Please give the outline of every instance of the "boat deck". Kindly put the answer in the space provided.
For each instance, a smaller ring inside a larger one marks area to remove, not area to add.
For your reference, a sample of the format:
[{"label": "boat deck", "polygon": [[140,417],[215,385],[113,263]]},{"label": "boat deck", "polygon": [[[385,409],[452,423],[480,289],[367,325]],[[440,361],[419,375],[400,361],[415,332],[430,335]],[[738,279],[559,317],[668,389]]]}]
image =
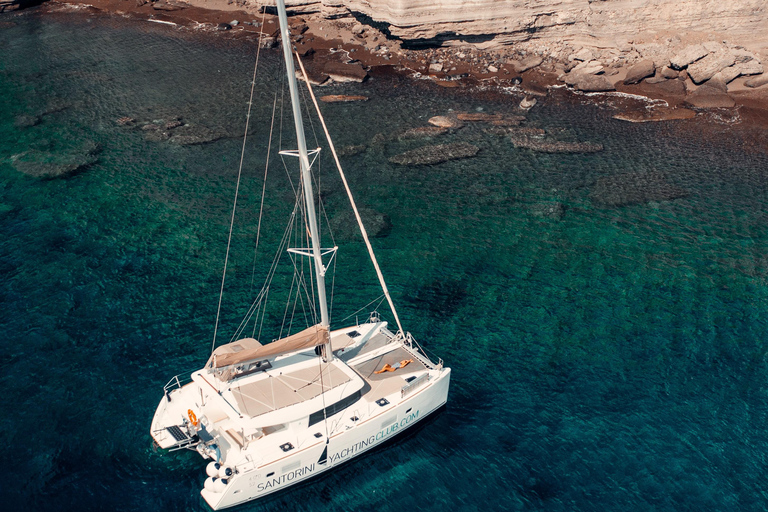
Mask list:
[{"label": "boat deck", "polygon": [[238,409],[248,416],[253,417],[309,400],[324,392],[351,381],[350,377],[334,364],[319,363],[315,366],[277,375],[269,374],[264,378],[232,387],[231,391],[237,403]]},{"label": "boat deck", "polygon": [[[423,364],[405,349],[399,346],[393,350],[380,355],[352,367],[368,384],[372,389],[363,396],[368,402],[372,402],[399,390],[407,383],[406,378],[427,369]],[[412,360],[406,366],[391,372],[375,373],[388,364],[392,366],[407,360]]]}]

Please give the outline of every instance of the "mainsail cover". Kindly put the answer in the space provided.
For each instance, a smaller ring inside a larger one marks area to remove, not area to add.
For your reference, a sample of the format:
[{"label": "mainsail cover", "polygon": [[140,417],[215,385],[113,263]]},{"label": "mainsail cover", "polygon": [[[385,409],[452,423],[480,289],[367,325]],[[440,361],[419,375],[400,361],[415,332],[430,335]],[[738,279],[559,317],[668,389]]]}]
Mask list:
[{"label": "mainsail cover", "polygon": [[328,327],[318,324],[293,335],[272,342],[266,345],[262,345],[252,338],[243,339],[219,347],[213,352],[211,367],[218,368],[256,359],[265,359],[269,357],[276,356],[308,349],[327,343],[329,334]]}]

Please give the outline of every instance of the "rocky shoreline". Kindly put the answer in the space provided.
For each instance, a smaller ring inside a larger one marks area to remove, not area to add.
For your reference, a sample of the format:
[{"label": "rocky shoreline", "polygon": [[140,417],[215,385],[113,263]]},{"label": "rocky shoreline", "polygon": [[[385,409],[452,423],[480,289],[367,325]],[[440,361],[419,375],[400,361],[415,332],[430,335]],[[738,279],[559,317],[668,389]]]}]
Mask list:
[{"label": "rocky shoreline", "polygon": [[[560,85],[581,93],[616,91],[641,100],[620,103],[615,118],[631,122],[663,121],[691,118],[708,109],[738,109],[740,121],[768,128],[768,78],[761,54],[734,43],[697,36],[670,35],[651,42],[631,41],[620,47],[606,47],[562,41],[558,42],[528,41],[492,49],[482,49],[480,45],[467,43],[461,46],[414,49],[404,48],[403,41],[389,37],[372,23],[366,24],[351,16],[328,17],[328,13],[309,13],[289,17],[297,49],[307,57],[307,71],[314,85],[364,81],[372,69],[386,67],[420,78],[429,78],[441,87],[466,87],[482,82],[516,93],[522,109],[535,107],[536,99],[548,96],[551,87]],[[259,41],[263,47],[275,47],[279,39],[276,16],[252,8],[250,12],[231,0],[86,0],[52,0],[43,4],[42,9],[52,12],[68,9],[106,12],[168,25],[169,29],[208,32],[217,37],[243,37]],[[347,101],[343,97],[331,101]]]}]

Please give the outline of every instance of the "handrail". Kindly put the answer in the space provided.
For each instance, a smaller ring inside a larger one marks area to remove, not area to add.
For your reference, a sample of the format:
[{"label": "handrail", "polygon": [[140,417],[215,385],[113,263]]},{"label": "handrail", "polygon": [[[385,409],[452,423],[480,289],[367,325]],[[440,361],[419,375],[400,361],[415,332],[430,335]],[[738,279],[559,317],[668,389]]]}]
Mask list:
[{"label": "handrail", "polygon": [[[166,395],[168,395],[173,389],[177,389],[182,387],[187,383],[192,381],[191,375],[185,373],[176,375],[169,380],[167,384],[163,388]],[[185,375],[185,378],[179,379],[180,375]],[[173,386],[175,382],[175,387]]]}]

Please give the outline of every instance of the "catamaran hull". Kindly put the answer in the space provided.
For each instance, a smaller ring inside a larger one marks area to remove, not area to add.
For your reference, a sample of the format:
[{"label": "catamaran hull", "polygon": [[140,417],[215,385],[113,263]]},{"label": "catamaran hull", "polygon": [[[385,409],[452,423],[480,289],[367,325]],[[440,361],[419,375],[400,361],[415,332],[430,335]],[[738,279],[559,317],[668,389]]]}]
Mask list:
[{"label": "catamaran hull", "polygon": [[[324,440],[303,448],[267,465],[240,472],[229,479],[226,489],[222,492],[203,489],[200,493],[213,510],[229,508],[276,492],[312,478],[356,457],[395,437],[428,416],[446,403],[450,380],[450,368],[444,368],[436,379],[392,408],[383,408],[382,412],[344,431],[332,435],[325,452],[326,444]],[[354,405],[350,410],[351,415],[354,411]],[[322,462],[324,451],[326,455]]]}]

